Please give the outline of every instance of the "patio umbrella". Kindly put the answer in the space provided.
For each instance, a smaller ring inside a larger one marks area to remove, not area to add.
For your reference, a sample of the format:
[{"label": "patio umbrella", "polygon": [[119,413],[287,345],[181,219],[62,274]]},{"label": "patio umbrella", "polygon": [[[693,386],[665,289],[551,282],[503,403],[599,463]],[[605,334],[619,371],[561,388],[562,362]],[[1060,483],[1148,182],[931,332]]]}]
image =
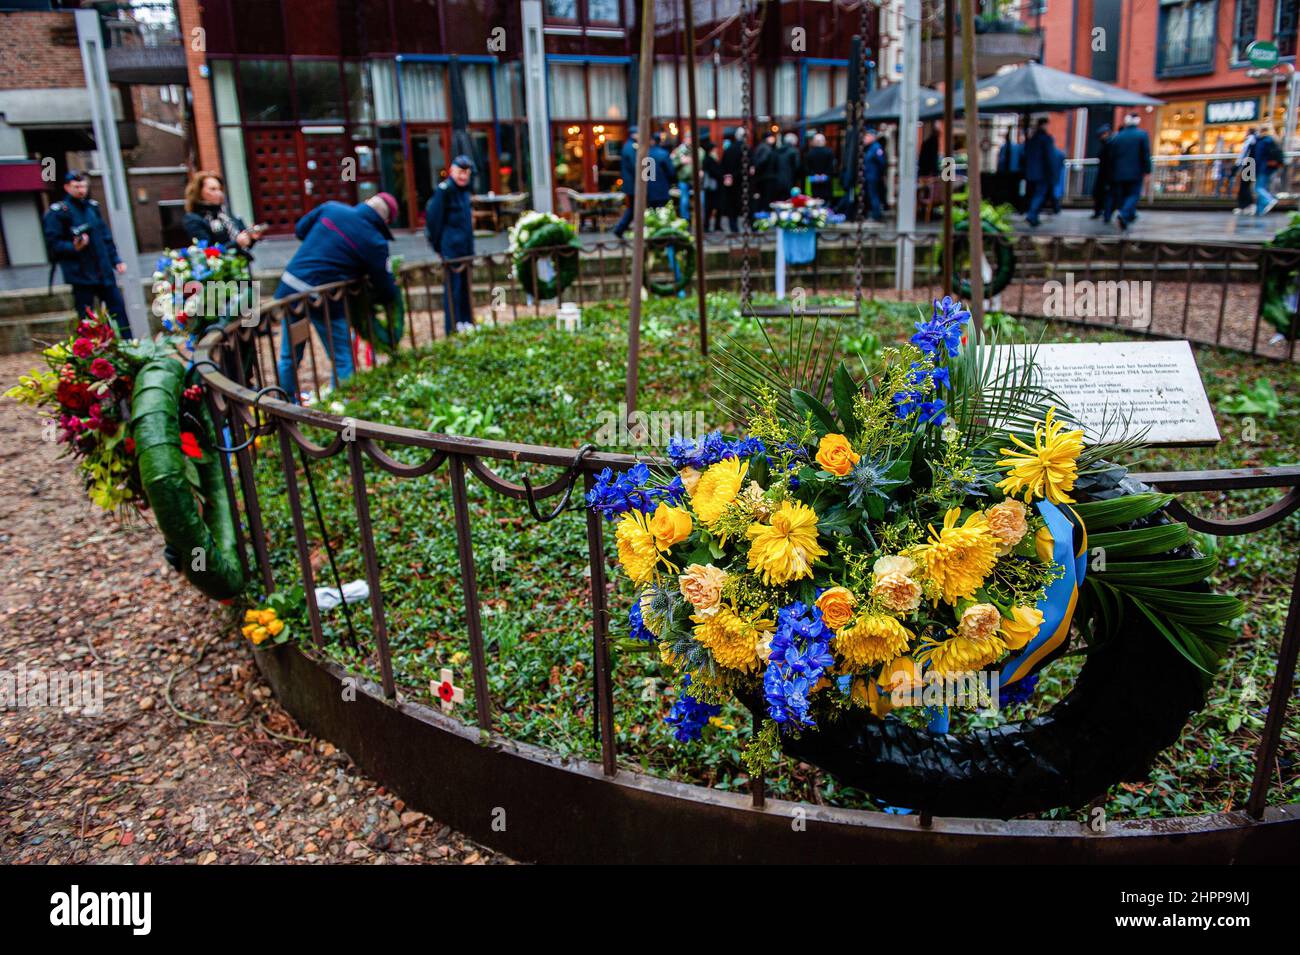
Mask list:
[{"label": "patio umbrella", "polygon": [[[1160,100],[1116,86],[1048,67],[1038,62],[1031,62],[1006,73],[996,74],[978,82],[976,95],[979,113],[1024,113],[1104,106],[1119,107],[1161,105]],[[941,97],[936,105],[928,108],[924,102],[919,116],[921,120],[939,118],[943,112]],[[963,112],[961,88],[959,83],[955,90],[955,107],[958,114]]]},{"label": "patio umbrella", "polygon": [[[869,122],[896,122],[900,115],[902,83],[895,83],[885,87],[867,92],[863,118]],[[795,124],[799,126],[821,126],[847,122],[847,105],[841,104]],[[920,109],[924,110],[938,104],[942,112],[942,93],[921,86],[920,91]]]}]

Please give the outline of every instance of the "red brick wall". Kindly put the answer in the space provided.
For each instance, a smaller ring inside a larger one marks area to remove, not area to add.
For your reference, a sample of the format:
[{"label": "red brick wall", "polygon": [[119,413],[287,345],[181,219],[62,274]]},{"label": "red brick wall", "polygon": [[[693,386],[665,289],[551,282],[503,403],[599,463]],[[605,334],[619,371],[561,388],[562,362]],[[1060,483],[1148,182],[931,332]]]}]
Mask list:
[{"label": "red brick wall", "polygon": [[206,62],[206,52],[194,49],[194,29],[202,27],[201,6],[199,0],[177,0],[176,4],[183,42],[186,50],[187,68],[192,98],[191,134],[195,143],[199,167],[206,170],[220,170],[221,166],[213,101],[210,80],[201,75],[201,68]]},{"label": "red brick wall", "polygon": [[77,40],[74,17],[71,11],[0,13],[0,89],[54,88],[81,87],[86,84]]}]

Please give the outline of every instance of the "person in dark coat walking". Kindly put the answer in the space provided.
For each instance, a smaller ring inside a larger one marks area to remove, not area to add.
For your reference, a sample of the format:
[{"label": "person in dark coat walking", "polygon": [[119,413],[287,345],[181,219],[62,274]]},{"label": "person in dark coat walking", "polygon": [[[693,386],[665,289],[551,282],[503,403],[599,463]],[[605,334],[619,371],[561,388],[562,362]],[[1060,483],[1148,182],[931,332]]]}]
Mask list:
[{"label": "person in dark coat walking", "polygon": [[725,144],[720,162],[722,174],[722,195],[721,214],[727,219],[729,230],[733,233],[738,231],[738,219],[743,210],[743,181],[746,135],[745,127],[737,127],[730,142]]},{"label": "person in dark coat walking", "polygon": [[652,177],[647,183],[647,208],[658,208],[671,202],[671,190],[676,180],[674,166],[669,151],[664,147],[662,133],[654,133],[648,156],[652,161]]},{"label": "person in dark coat walking", "polygon": [[776,148],[774,160],[775,171],[773,192],[775,201],[789,199],[794,188],[800,184],[801,176],[801,160],[797,146],[798,138],[795,133],[786,133],[782,139],[781,144]]},{"label": "person in dark coat walking", "polygon": [[811,145],[804,157],[803,164],[809,194],[815,198],[820,199],[829,204],[833,197],[833,178],[835,174],[836,158],[834,153],[827,145],[826,137],[820,132],[812,136]]},{"label": "person in dark coat walking", "polygon": [[1235,163],[1234,170],[1239,183],[1236,207],[1233,211],[1235,215],[1249,215],[1254,214],[1253,169],[1250,175],[1245,174],[1247,169],[1253,162],[1252,155],[1255,142],[1258,137],[1258,131],[1254,126],[1248,130]]},{"label": "person in dark coat walking", "polygon": [[926,133],[922,141],[918,157],[917,174],[919,179],[934,178],[940,176],[940,137],[935,123],[931,122],[926,124]]},{"label": "person in dark coat walking", "polygon": [[115,323],[122,339],[132,338],[124,301],[114,275],[126,272],[126,266],[119,255],[110,229],[96,200],[88,198],[89,185],[84,172],[70,171],[64,175],[65,199],[51,205],[43,219],[43,233],[51,261],[51,280],[55,262],[61,269],[64,280],[72,289],[75,309],[79,319],[98,301],[102,302]]},{"label": "person in dark coat walking", "polygon": [[755,149],[752,156],[752,173],[751,186],[756,197],[751,208],[751,215],[768,211],[771,202],[776,199],[776,134],[769,130]]},{"label": "person in dark coat walking", "polygon": [[[388,225],[398,217],[398,204],[391,194],[384,192],[354,206],[334,201],[325,202],[302,217],[295,226],[295,236],[302,242],[283,272],[274,297],[279,299],[332,283],[369,277],[377,300],[390,303],[400,293],[387,265],[389,244],[393,237]],[[332,381],[335,386],[352,375],[353,369],[349,323],[342,302],[329,304],[323,300],[309,301],[308,314],[314,328],[328,348],[332,364]],[[280,385],[289,395],[297,395],[297,369],[306,343],[291,346],[288,319],[281,328],[281,345],[277,371]]]},{"label": "person in dark coat walking", "polygon": [[636,160],[638,136],[638,127],[632,126],[629,130],[629,135],[620,152],[621,191],[628,198],[624,212],[612,230],[614,235],[621,238],[631,223],[634,213],[634,204],[636,173]]},{"label": "person in dark coat walking", "polygon": [[1251,149],[1251,157],[1254,161],[1256,208],[1256,215],[1267,215],[1278,204],[1278,199],[1272,192],[1272,177],[1284,167],[1285,157],[1273,136],[1271,127],[1265,127],[1257,138]]},{"label": "person in dark coat walking", "polygon": [[1137,216],[1137,207],[1144,179],[1152,170],[1149,136],[1140,126],[1140,120],[1136,113],[1126,116],[1124,127],[1111,139],[1111,167],[1114,197],[1119,228],[1125,231]]},{"label": "person in dark coat walking", "polygon": [[185,191],[185,213],[183,225],[191,242],[213,244],[236,249],[248,262],[252,260],[251,249],[262,236],[264,226],[247,227],[242,219],[227,210],[225,206],[224,182],[217,173],[201,171],[193,176]]},{"label": "person in dark coat walking", "polygon": [[1097,168],[1092,191],[1093,205],[1092,219],[1102,219],[1109,223],[1113,210],[1113,202],[1111,192],[1112,176],[1112,160],[1110,143],[1112,138],[1112,131],[1109,124],[1103,124],[1098,128],[1099,144],[1097,159]]},{"label": "person in dark coat walking", "polygon": [[1052,154],[1056,147],[1053,138],[1047,131],[1048,119],[1042,118],[1036,124],[1035,131],[1026,144],[1024,150],[1025,176],[1030,192],[1030,201],[1026,216],[1027,223],[1032,227],[1037,227],[1040,223],[1040,215],[1052,192],[1054,185],[1052,178]]},{"label": "person in dark coat walking", "polygon": [[715,145],[706,132],[701,143],[699,153],[701,163],[700,178],[704,227],[706,231],[719,230],[721,222],[721,185],[723,176],[721,164],[715,154]]},{"label": "person in dark coat walking", "polygon": [[882,201],[888,161],[884,148],[878,140],[875,128],[866,128],[863,138],[863,172],[864,200],[867,210],[867,218],[873,222],[883,222],[883,212]]},{"label": "person in dark coat walking", "polygon": [[[449,167],[447,176],[434,190],[425,210],[425,233],[431,247],[444,261],[473,257],[474,249],[470,188],[474,167],[473,159],[463,154],[455,157]],[[444,265],[444,331],[449,338],[453,330],[464,331],[472,329],[474,320],[470,290],[470,262],[457,262],[456,266]]]}]

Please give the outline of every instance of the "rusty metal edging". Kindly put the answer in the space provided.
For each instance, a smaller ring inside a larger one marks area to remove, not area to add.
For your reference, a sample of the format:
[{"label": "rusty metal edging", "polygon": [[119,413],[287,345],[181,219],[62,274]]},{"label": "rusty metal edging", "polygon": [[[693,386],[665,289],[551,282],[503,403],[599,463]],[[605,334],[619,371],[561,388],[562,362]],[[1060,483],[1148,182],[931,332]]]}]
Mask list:
[{"label": "rusty metal edging", "polygon": [[367,773],[398,793],[408,804],[480,842],[520,860],[549,862],[720,863],[830,862],[835,863],[1280,863],[1293,861],[1300,848],[1300,806],[1271,807],[1257,823],[1243,812],[1111,824],[1105,833],[1093,833],[1075,822],[934,818],[929,829],[920,829],[918,817],[829,808],[768,798],[763,808],[753,808],[747,795],[668,781],[626,768],[609,778],[597,762],[565,759],[536,747],[492,736],[484,742],[478,730],[415,702],[385,702],[379,686],[358,680],[354,700],[345,699],[342,681],[358,679],[330,661],[312,659],[292,645],[254,654],[259,668],[289,712],[310,732],[336,743]]}]

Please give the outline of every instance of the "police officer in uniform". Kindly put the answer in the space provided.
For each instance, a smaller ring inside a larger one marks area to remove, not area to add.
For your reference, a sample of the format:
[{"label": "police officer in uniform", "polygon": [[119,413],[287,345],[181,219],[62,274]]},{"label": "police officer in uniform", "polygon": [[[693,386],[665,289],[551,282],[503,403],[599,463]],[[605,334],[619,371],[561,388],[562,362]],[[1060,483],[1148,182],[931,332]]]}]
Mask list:
[{"label": "police officer in uniform", "polygon": [[43,230],[51,261],[51,279],[55,262],[61,267],[64,281],[72,287],[76,312],[79,318],[99,300],[105,305],[124,340],[132,337],[123,298],[114,276],[127,270],[119,255],[110,230],[95,200],[88,198],[89,188],[85,173],[73,170],[64,175],[65,200],[54,203],[44,216]]},{"label": "police officer in uniform", "polygon": [[[453,159],[446,178],[435,188],[425,210],[427,238],[434,252],[446,260],[474,256],[474,246],[469,184],[475,167],[471,158],[462,154]],[[445,331],[449,337],[453,330],[466,331],[474,328],[474,317],[471,304],[469,263],[465,262],[459,271],[449,266],[445,269],[444,292]]]}]

